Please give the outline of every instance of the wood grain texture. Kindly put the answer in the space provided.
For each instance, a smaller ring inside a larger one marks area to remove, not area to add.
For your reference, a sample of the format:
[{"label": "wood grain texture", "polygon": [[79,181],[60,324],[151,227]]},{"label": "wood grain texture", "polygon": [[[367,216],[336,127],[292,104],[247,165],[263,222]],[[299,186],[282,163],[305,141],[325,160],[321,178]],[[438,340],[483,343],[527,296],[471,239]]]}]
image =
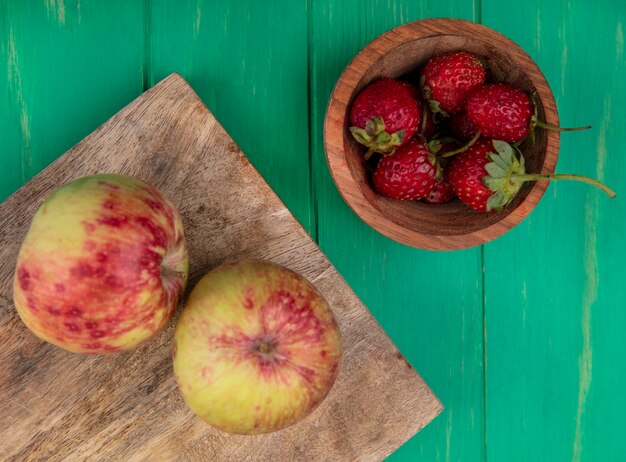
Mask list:
[{"label": "wood grain texture", "polygon": [[[27,460],[269,460],[381,460],[438,414],[442,406],[337,272],[182,78],[174,74],[140,97],[10,197],[0,207],[0,336],[9,340],[0,352],[3,373],[0,377],[0,459]],[[338,380],[325,401],[306,419],[283,431],[257,437],[227,435],[210,428],[187,409],[178,391],[171,368],[170,349],[174,323],[154,339],[138,349],[111,356],[84,356],[71,354],[38,340],[24,327],[11,304],[11,284],[18,248],[34,212],[46,195],[70,179],[99,172],[118,172],[136,176],[156,186],[181,210],[189,246],[191,285],[208,270],[227,260],[245,257],[265,258],[292,268],[314,283],[332,307],[343,335],[344,357]]]},{"label": "wood grain texture", "polygon": [[371,40],[395,26],[430,15],[437,16],[454,14],[467,19],[475,18],[476,6],[467,1],[438,2],[390,0],[312,1],[311,43],[312,162],[319,227],[319,244],[339,271],[366,304],[410,361],[424,376],[444,405],[442,414],[390,457],[391,461],[484,461],[483,380],[483,301],[481,252],[479,248],[455,252],[430,252],[408,247],[386,238],[368,226],[352,212],[340,196],[329,174],[323,147],[322,127],[328,100],[335,83],[350,60]]},{"label": "wood grain texture", "polygon": [[540,3],[515,3],[508,6],[505,16],[525,19],[505,22],[500,2],[483,1],[483,21],[511,37],[530,53],[547,76],[557,100],[562,123],[567,126],[594,125],[590,131],[562,134],[557,172],[578,173],[599,178],[617,190],[618,197],[614,202],[592,188],[570,183],[552,184],[534,213],[515,230],[485,248],[487,394],[486,392],[487,460],[529,461],[596,461],[617,462],[626,460],[623,420],[626,413],[626,397],[614,391],[626,388],[626,339],[623,332],[626,325],[625,242],[626,221],[624,137],[626,90],[621,77],[626,71],[625,41],[626,11],[615,2],[601,2],[593,8],[579,0]]},{"label": "wood grain texture", "polygon": [[[547,188],[547,182],[526,183],[512,203],[501,212],[477,213],[457,200],[436,207],[419,201],[396,201],[377,194],[372,187],[362,148],[349,133],[349,109],[352,101],[365,86],[382,77],[396,78],[412,74],[432,56],[441,52],[462,50],[474,53],[484,62],[490,81],[507,83],[537,96],[540,120],[547,120],[549,124],[558,125],[558,114],[552,93],[542,73],[529,56],[517,45],[499,33],[476,23],[454,19],[427,19],[399,26],[372,41],[350,62],[339,79],[329,101],[324,128],[325,148],[330,172],[342,196],[353,210],[368,224],[386,236],[405,244],[429,250],[449,250],[473,247],[492,240],[506,232],[524,219],[536,205]],[[552,174],[558,157],[559,134],[553,131],[537,130],[537,137],[534,143],[527,142],[521,146],[528,172]]]}]

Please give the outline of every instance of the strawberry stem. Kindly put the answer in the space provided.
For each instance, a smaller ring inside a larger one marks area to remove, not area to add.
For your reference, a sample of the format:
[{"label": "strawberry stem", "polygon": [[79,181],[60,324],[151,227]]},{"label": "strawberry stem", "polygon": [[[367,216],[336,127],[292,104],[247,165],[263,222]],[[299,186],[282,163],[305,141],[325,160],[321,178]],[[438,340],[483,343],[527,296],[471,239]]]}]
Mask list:
[{"label": "strawberry stem", "polygon": [[370,146],[366,152],[365,151],[364,158],[365,160],[369,160],[374,153],[376,152],[377,146]]},{"label": "strawberry stem", "polygon": [[558,180],[572,180],[584,182],[592,185],[602,190],[611,198],[615,198],[616,194],[613,190],[599,181],[579,175],[569,174],[556,174],[552,175],[538,174],[514,174],[509,177],[519,179],[525,182],[527,181]]},{"label": "strawberry stem", "polygon": [[570,128],[560,127],[540,121],[541,120],[536,120],[535,122],[535,126],[545,129],[553,131],[561,132],[578,131],[586,130],[592,128],[591,126],[587,126]]},{"label": "strawberry stem", "polygon": [[477,132],[471,140],[465,145],[455,150],[447,152],[440,157],[447,158],[463,152],[470,148],[470,147],[476,143],[480,136],[480,132]]}]

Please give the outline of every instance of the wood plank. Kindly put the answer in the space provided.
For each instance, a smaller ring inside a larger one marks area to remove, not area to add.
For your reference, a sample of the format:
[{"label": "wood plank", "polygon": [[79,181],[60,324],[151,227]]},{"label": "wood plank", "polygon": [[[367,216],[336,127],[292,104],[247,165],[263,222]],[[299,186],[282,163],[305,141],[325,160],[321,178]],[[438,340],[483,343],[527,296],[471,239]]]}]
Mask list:
[{"label": "wood plank", "polygon": [[5,199],[20,186],[112,115],[142,91],[143,35],[142,21],[143,7],[140,1],[113,0],[105,3],[70,0],[31,2],[8,0],[0,3],[0,169],[3,173],[0,183],[0,200]]},{"label": "wood plank", "polygon": [[394,26],[428,16],[452,15],[470,20],[474,15],[474,6],[471,1],[455,1],[445,5],[433,2],[315,0],[312,4],[311,43],[312,156],[318,212],[319,244],[356,292],[368,305],[375,316],[407,357],[424,375],[444,404],[443,414],[389,458],[394,461],[483,460],[482,277],[480,249],[448,253],[436,253],[411,249],[383,237],[363,223],[341,199],[331,179],[325,162],[322,141],[323,120],[328,98],[339,76],[352,57],[369,41]]},{"label": "wood plank", "polygon": [[557,172],[573,172],[601,178],[618,191],[618,199],[611,201],[593,189],[572,183],[552,184],[536,210],[515,230],[485,248],[486,286],[487,460],[536,461],[623,461],[626,447],[622,429],[626,400],[618,391],[626,387],[626,341],[622,329],[626,325],[624,272],[626,204],[623,199],[626,183],[621,173],[626,169],[623,147],[624,107],[626,92],[621,77],[626,70],[624,43],[626,13],[620,2],[602,2],[596,6],[579,0],[544,3],[514,3],[503,10],[499,1],[483,1],[483,21],[513,39],[531,54],[545,73],[557,99],[561,123],[570,126],[593,124],[592,131],[562,135]]},{"label": "wood plank", "polygon": [[251,161],[309,232],[315,230],[310,181],[308,123],[307,76],[307,0],[281,0],[269,2],[250,0],[227,2],[216,0],[166,0],[151,3],[151,82],[158,81],[172,72],[177,72],[187,79],[203,100],[249,157]]},{"label": "wood plank", "polygon": [[[0,205],[0,336],[8,340],[0,352],[2,371],[0,378],[0,459],[29,460],[250,460],[259,461],[328,460],[381,460],[438,414],[442,405],[400,353],[361,302],[180,75],[174,74],[136,100]],[[109,356],[74,355],[38,340],[21,323],[11,303],[12,280],[18,248],[36,208],[50,191],[77,176],[114,171],[136,176],[158,187],[179,209],[183,218],[190,254],[191,286],[208,270],[225,261],[245,257],[265,258],[292,268],[312,281],[331,305],[342,333],[344,355],[338,379],[329,395],[310,416],[286,430],[256,437],[230,435],[214,430],[192,414],[184,404],[173,377],[170,354],[174,322],[157,337],[136,350]]]}]

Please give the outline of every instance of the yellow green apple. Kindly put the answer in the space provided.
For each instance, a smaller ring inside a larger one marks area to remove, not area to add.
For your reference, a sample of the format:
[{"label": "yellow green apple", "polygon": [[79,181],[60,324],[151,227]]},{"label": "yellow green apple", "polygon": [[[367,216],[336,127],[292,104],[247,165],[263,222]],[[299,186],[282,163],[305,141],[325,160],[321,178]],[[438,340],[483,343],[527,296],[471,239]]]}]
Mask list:
[{"label": "yellow green apple", "polygon": [[190,409],[211,425],[223,431],[241,434],[261,434],[282,429],[305,417],[325,398],[336,379],[342,353],[340,332],[328,305],[313,285],[296,273],[282,266],[259,260],[242,260],[220,266],[204,276],[194,288],[177,323],[173,348],[174,372],[184,398]]},{"label": "yellow green apple", "polygon": [[108,353],[132,348],[161,330],[171,319],[185,287],[188,271],[188,257],[181,218],[174,206],[153,187],[135,178],[112,174],[103,174],[74,180],[52,193],[37,210],[18,256],[14,281],[14,302],[22,321],[38,337],[72,352],[89,353]]}]

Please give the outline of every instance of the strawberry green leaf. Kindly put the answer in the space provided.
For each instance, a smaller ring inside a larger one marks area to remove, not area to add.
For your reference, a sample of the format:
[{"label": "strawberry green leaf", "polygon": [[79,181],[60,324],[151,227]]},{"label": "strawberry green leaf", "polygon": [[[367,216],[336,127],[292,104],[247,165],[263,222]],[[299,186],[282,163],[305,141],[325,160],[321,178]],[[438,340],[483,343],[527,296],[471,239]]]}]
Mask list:
[{"label": "strawberry green leaf", "polygon": [[365,154],[367,160],[373,153],[378,152],[384,154],[391,154],[397,146],[401,145],[405,136],[404,129],[390,135],[385,129],[383,118],[379,116],[367,121],[365,129],[357,127],[350,127],[350,131],[357,142],[369,148]]},{"label": "strawberry green leaf", "polygon": [[437,114],[439,113],[445,115],[447,114],[440,108],[440,103],[437,101],[430,99],[426,98],[430,109],[433,113]]},{"label": "strawberry green leaf", "polygon": [[426,100],[433,115],[441,114],[447,117],[447,113],[441,110],[439,102],[431,99],[431,88],[425,84],[425,77],[421,75],[420,81],[420,85],[422,90],[423,98]]},{"label": "strawberry green leaf", "polygon": [[442,144],[440,140],[438,139],[433,139],[427,143],[427,147],[428,147],[430,153],[435,154],[436,154],[440,151]]},{"label": "strawberry green leaf", "polygon": [[494,193],[487,201],[487,210],[500,210],[510,203],[519,191],[524,182],[519,175],[525,175],[524,160],[520,151],[503,141],[494,140],[492,143],[497,153],[491,153],[487,154],[490,161],[484,167],[488,175],[483,177],[483,184]]},{"label": "strawberry green leaf", "polygon": [[501,168],[504,170],[507,170],[509,166],[504,159],[498,155],[492,155],[491,157],[490,155],[490,160],[496,164]]},{"label": "strawberry green leaf", "polygon": [[[494,161],[491,162],[485,165],[485,169],[489,175],[493,178],[502,178],[506,173],[506,168],[504,168],[499,165]],[[500,156],[494,156],[490,158],[492,159],[492,160],[499,157]]]},{"label": "strawberry green leaf", "polygon": [[507,205],[508,201],[505,194],[502,190],[498,190],[493,195],[488,198],[486,206],[486,211],[499,211],[503,209],[505,205]]},{"label": "strawberry green leaf", "polygon": [[[377,116],[379,117],[376,117],[370,121],[367,121],[372,123],[371,129],[372,131],[370,135],[375,136],[381,133],[381,132],[385,131],[385,125],[383,120],[381,116]],[[366,129],[367,131],[367,127],[366,125]]]},{"label": "strawberry green leaf", "polygon": [[391,135],[386,132],[381,132],[376,138],[376,144],[377,144],[381,147],[385,145],[390,144],[392,141],[392,135]]},{"label": "strawberry green leaf", "polygon": [[507,179],[499,178],[494,178],[490,176],[486,176],[484,177],[483,178],[483,184],[489,189],[493,191],[497,191],[503,189],[504,184],[506,180]]},{"label": "strawberry green leaf", "polygon": [[350,131],[355,140],[359,143],[363,145],[368,146],[373,142],[372,137],[364,130],[360,128],[356,127],[350,127]]},{"label": "strawberry green leaf", "polygon": [[387,155],[393,153],[396,147],[402,143],[403,131],[400,131],[390,135],[386,131],[379,134],[374,144],[376,152],[379,152]]},{"label": "strawberry green leaf", "polygon": [[512,146],[506,142],[497,140],[493,140],[492,143],[497,152],[501,158],[507,165],[511,163],[514,156],[514,151]]},{"label": "strawberry green leaf", "polygon": [[365,132],[370,136],[374,136],[377,134],[374,120],[372,119],[367,122],[365,126]]}]

